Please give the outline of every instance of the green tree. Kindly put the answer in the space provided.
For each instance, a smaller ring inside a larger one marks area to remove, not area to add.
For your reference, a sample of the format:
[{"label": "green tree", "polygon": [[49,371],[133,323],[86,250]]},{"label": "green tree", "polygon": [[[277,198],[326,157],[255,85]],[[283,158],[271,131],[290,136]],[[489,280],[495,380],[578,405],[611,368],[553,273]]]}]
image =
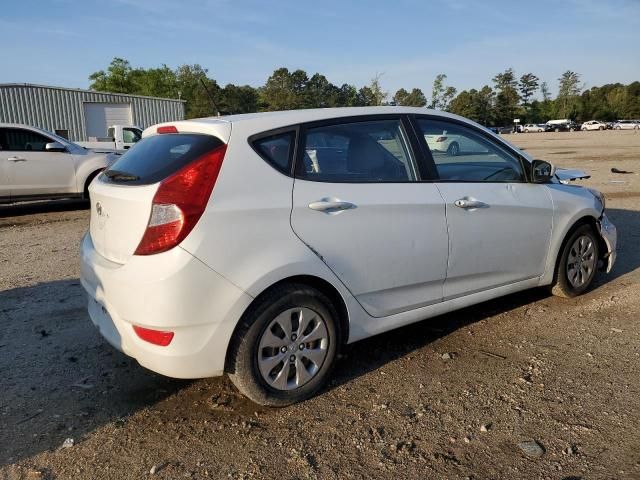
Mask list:
[{"label": "green tree", "polygon": [[430,105],[429,103],[429,108],[448,111],[449,104],[458,91],[452,86],[446,86],[444,82],[447,78],[447,74],[438,74],[434,80],[432,88],[432,97]]},{"label": "green tree", "polygon": [[477,122],[487,126],[492,122],[493,116],[493,109],[494,91],[486,85],[479,91],[472,89],[468,91],[463,91],[450,102],[449,111],[456,114],[469,118]]},{"label": "green tree", "polygon": [[327,80],[326,76],[316,73],[307,81],[304,90],[304,104],[305,108],[322,108],[339,106],[339,99],[340,89]]},{"label": "green tree", "polygon": [[340,87],[338,91],[337,102],[337,106],[346,107],[363,106],[360,102],[360,97],[358,93],[358,89],[354,86],[346,83]]},{"label": "green tree", "polygon": [[177,68],[176,73],[176,80],[179,96],[186,101],[185,110],[185,116],[187,119],[204,117],[217,115],[219,113],[220,89],[216,81],[208,77],[208,70],[195,63],[194,65],[183,65]]},{"label": "green tree", "polygon": [[578,73],[568,70],[558,79],[559,85],[558,95],[556,99],[557,113],[561,118],[575,118],[577,111],[578,97],[582,89],[580,82],[580,76]]},{"label": "green tree", "polygon": [[497,94],[495,98],[495,114],[497,122],[506,125],[512,123],[514,118],[519,114],[519,105],[520,97],[517,91],[517,87],[518,83],[515,76],[514,69],[510,68],[498,74],[492,79],[497,90]]},{"label": "green tree", "polygon": [[396,105],[405,106],[423,107],[427,104],[427,100],[424,94],[419,88],[415,88],[410,92],[402,88],[395,93],[393,97],[393,101]]},{"label": "green tree", "polygon": [[533,116],[531,110],[531,98],[538,89],[539,85],[539,78],[532,73],[528,73],[521,76],[519,81],[518,88],[521,100],[521,104],[523,109],[525,118],[522,120],[525,122],[534,122]]},{"label": "green tree", "polygon": [[220,93],[220,110],[226,114],[233,114],[250,113],[258,111],[258,101],[259,99],[257,90],[250,86],[249,85],[239,86],[232,84],[227,84]]},{"label": "green tree", "polygon": [[134,93],[133,83],[131,78],[132,68],[129,61],[115,56],[106,71],[101,70],[93,73],[89,76],[90,83],[90,89],[98,91],[106,91],[116,93]]},{"label": "green tree", "polygon": [[384,91],[381,86],[380,79],[382,75],[381,73],[379,74],[377,73],[371,81],[368,87],[371,95],[370,100],[370,105],[375,106],[379,106],[384,105],[388,95],[388,92]]},{"label": "green tree", "polygon": [[264,109],[271,110],[283,110],[303,108],[305,103],[304,92],[305,86],[308,80],[306,73],[302,70],[298,70],[291,72],[286,68],[279,68],[268,78],[266,83],[260,90],[260,99]]}]

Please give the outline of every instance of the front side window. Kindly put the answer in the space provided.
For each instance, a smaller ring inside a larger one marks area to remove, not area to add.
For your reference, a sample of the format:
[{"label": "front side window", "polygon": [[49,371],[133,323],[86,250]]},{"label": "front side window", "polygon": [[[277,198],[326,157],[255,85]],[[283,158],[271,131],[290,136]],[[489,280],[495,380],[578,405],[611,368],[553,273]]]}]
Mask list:
[{"label": "front side window", "polygon": [[14,151],[45,151],[46,144],[51,142],[50,139],[38,133],[28,130],[16,128],[7,128],[3,129],[0,129],[0,143],[3,150]]},{"label": "front side window", "polygon": [[138,142],[141,138],[141,134],[139,130],[130,128],[124,128],[123,131],[123,142],[126,143],[134,143]]},{"label": "front side window", "polygon": [[418,126],[431,152],[439,177],[441,181],[462,182],[517,182],[524,181],[521,164],[518,158],[470,128],[454,123],[438,120],[418,119]]},{"label": "front side window", "polygon": [[303,144],[304,148],[302,158],[296,166],[296,177],[314,181],[356,183],[379,182],[403,182],[416,180],[415,168],[401,126],[399,119],[336,124],[307,129]]}]

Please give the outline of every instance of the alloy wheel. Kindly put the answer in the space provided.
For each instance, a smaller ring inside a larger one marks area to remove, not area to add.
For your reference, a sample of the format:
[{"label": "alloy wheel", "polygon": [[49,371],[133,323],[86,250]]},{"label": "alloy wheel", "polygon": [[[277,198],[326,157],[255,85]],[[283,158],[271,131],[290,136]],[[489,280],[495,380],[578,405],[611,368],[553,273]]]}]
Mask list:
[{"label": "alloy wheel", "polygon": [[593,240],[590,236],[582,235],[575,240],[570,249],[566,264],[567,279],[574,288],[579,288],[585,285],[590,279],[596,266],[596,255]]},{"label": "alloy wheel", "polygon": [[327,356],[329,344],[329,334],[325,321],[320,314],[309,308],[291,308],[281,313],[272,320],[261,336],[257,353],[258,367],[263,379],[274,389],[288,391],[296,389],[306,384],[318,374]]}]

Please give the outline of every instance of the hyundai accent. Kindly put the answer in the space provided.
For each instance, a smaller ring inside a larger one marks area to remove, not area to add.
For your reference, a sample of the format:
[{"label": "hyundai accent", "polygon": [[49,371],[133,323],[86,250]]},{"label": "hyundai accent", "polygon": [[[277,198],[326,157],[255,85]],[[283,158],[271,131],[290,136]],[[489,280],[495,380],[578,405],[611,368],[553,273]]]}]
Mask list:
[{"label": "hyundai accent", "polygon": [[[529,288],[548,286],[554,294],[569,298],[586,292],[598,270],[610,271],[616,257],[616,230],[605,215],[605,200],[599,192],[567,182],[572,176],[541,160],[535,160],[483,127],[459,116],[419,108],[369,107],[260,113],[174,122],[146,128],[140,141],[93,181],[89,189],[92,209],[90,227],[81,244],[81,282],[88,293],[90,318],[108,342],[149,369],[176,378],[199,378],[228,374],[241,393],[262,405],[283,406],[311,397],[326,383],[342,345],[450,311]],[[456,141],[457,148],[441,148],[437,145]]]}]

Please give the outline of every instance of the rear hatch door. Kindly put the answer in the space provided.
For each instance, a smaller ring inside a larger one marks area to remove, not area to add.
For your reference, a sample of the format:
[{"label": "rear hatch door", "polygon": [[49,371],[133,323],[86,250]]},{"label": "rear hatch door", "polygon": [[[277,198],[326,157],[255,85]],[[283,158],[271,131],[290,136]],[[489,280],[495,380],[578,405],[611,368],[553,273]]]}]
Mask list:
[{"label": "rear hatch door", "polygon": [[99,176],[90,186],[91,211],[90,232],[93,243],[97,252],[110,261],[125,264],[135,252],[143,236],[149,222],[154,196],[161,182],[203,154],[224,143],[216,136],[199,133],[183,132],[158,135],[147,135]]}]

